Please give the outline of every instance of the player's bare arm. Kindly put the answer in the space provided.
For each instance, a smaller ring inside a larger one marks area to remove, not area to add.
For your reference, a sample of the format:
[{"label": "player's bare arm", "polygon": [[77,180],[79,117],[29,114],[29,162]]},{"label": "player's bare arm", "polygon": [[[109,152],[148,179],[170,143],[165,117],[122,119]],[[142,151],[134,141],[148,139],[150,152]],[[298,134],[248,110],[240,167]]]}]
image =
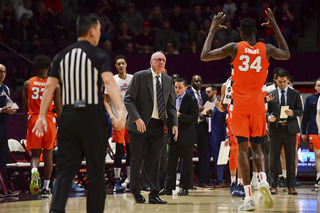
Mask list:
[{"label": "player's bare arm", "polygon": [[212,44],[213,39],[216,32],[221,29],[226,29],[226,26],[222,25],[221,24],[222,20],[224,19],[226,15],[225,15],[221,12],[218,13],[218,14],[214,16],[209,32],[209,33],[205,41],[201,54],[201,59],[202,61],[206,61],[217,60],[222,59],[230,55],[234,58],[234,53],[237,47],[237,43],[230,43],[222,47],[217,49],[211,50]]},{"label": "player's bare arm", "polygon": [[271,57],[278,60],[288,60],[290,57],[290,52],[287,44],[282,34],[278,25],[277,25],[275,17],[270,8],[268,8],[265,12],[268,18],[268,21],[264,23],[261,24],[261,26],[266,26],[271,28],[274,30],[275,34],[279,47],[280,48],[277,48],[270,44],[266,44],[268,58]]},{"label": "player's bare arm", "polygon": [[28,106],[28,102],[27,89],[28,91],[30,81],[28,80],[24,82],[22,96],[22,110],[26,123],[27,126],[27,116]]},{"label": "player's bare arm", "polygon": [[54,92],[54,99],[55,111],[57,115],[57,118],[60,119],[60,117],[62,110],[61,95],[61,88],[59,84],[58,84]]},{"label": "player's bare arm", "polygon": [[43,136],[46,131],[47,133],[47,123],[46,119],[47,111],[49,107],[49,105],[52,99],[52,95],[53,95],[56,88],[59,83],[59,79],[52,77],[48,77],[47,83],[44,91],[43,94],[41,102],[39,117],[32,131],[34,133],[39,137]]}]

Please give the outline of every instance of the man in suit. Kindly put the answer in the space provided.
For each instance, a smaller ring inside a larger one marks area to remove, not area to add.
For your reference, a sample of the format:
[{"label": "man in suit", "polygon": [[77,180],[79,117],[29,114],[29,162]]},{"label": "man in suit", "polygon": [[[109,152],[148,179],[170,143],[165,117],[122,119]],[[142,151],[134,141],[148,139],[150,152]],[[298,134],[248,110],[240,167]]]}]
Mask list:
[{"label": "man in suit", "polygon": [[162,194],[172,195],[172,190],[175,190],[176,186],[176,170],[179,157],[183,161],[182,174],[181,180],[182,188],[177,195],[184,196],[188,195],[188,189],[193,189],[193,164],[192,160],[193,152],[193,148],[194,144],[197,139],[197,133],[194,124],[198,118],[198,104],[196,99],[190,95],[186,93],[187,87],[187,80],[178,77],[175,81],[175,90],[177,97],[175,101],[175,105],[177,110],[177,114],[179,127],[179,136],[177,141],[170,140],[169,148],[168,167],[167,177],[168,177],[167,183],[165,188],[162,192]]},{"label": "man in suit", "polygon": [[[302,115],[303,111],[299,92],[288,87],[288,81],[289,73],[283,69],[278,71],[277,78],[277,88],[270,93],[275,97],[268,104],[268,120],[270,124],[269,132],[270,140],[270,168],[271,172],[270,176],[271,182],[271,194],[277,194],[278,176],[279,159],[282,146],[284,145],[286,159],[287,175],[287,179],[288,195],[296,195],[297,193],[294,188],[295,180],[295,158],[296,134],[300,132],[297,117],[298,116]],[[289,106],[289,109],[284,111],[287,117],[288,118],[280,118],[281,110],[283,106]]]},{"label": "man in suit", "polygon": [[[176,141],[178,137],[178,125],[177,114],[174,102],[173,82],[171,77],[163,73],[166,62],[166,58],[164,54],[160,52],[155,52],[151,57],[150,63],[151,68],[144,70],[135,73],[129,85],[124,101],[128,114],[127,128],[129,132],[129,136],[131,151],[131,182],[130,189],[137,203],[144,203],[145,199],[141,194],[140,178],[139,178],[143,160],[148,160],[146,171],[150,186],[149,203],[154,204],[165,204],[167,202],[159,198],[159,172],[161,156],[161,151],[164,146],[164,132],[168,122],[172,127],[172,133]],[[146,155],[143,153],[146,148]]]},{"label": "man in suit", "polygon": [[206,112],[203,112],[204,108],[203,107],[207,100],[208,100],[208,96],[205,92],[201,90],[202,86],[202,78],[198,75],[193,75],[191,82],[192,87],[187,90],[186,93],[196,98],[198,102],[199,110],[198,109],[199,116],[198,120],[194,123],[197,131],[197,142],[199,157],[198,169],[199,171],[198,177],[199,187],[205,188],[209,188],[209,170],[210,172],[209,165],[209,138],[208,129],[205,117]]},{"label": "man in suit", "polygon": [[8,87],[3,83],[5,79],[6,75],[6,68],[4,65],[0,64],[0,178],[2,175],[2,178],[4,182],[6,187],[2,189],[2,193],[5,195],[11,195],[11,196],[19,194],[20,193],[15,192],[9,188],[9,184],[7,174],[7,168],[6,164],[7,164],[9,158],[8,137],[6,122],[8,118],[8,115],[16,113],[16,109],[9,105],[8,102],[8,97],[10,96],[10,92]]}]

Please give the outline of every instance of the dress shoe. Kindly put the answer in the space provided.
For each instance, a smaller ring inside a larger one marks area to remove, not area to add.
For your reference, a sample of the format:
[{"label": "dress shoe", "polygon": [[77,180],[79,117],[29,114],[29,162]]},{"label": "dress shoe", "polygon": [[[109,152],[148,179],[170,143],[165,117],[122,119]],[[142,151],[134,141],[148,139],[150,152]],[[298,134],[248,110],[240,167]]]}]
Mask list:
[{"label": "dress shoe", "polygon": [[296,190],[292,187],[290,188],[288,188],[288,194],[291,195],[297,195],[298,194]]},{"label": "dress shoe", "polygon": [[223,188],[225,186],[224,183],[219,184],[215,185],[215,188]]},{"label": "dress shoe", "polygon": [[167,204],[167,202],[163,200],[158,196],[151,196],[149,193],[149,204]]},{"label": "dress shoe", "polygon": [[188,189],[181,189],[178,193],[179,196],[187,196],[188,194]]},{"label": "dress shoe", "polygon": [[270,189],[271,194],[278,194],[278,191],[276,187],[271,187],[271,191]]},{"label": "dress shoe", "polygon": [[201,183],[198,185],[198,187],[203,188],[210,188],[207,184]]},{"label": "dress shoe", "polygon": [[172,190],[170,190],[162,189],[161,191],[160,189],[159,195],[172,195]]},{"label": "dress shoe", "polygon": [[135,199],[136,203],[145,203],[146,201],[144,197],[139,193],[135,193],[137,194],[133,194],[133,195]]}]

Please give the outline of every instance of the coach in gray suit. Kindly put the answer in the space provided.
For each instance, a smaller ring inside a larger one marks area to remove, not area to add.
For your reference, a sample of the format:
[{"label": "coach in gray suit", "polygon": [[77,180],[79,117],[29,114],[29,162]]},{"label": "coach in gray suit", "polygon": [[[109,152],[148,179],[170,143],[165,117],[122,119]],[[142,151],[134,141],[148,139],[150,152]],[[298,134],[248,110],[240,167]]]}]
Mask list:
[{"label": "coach in gray suit", "polygon": [[125,106],[128,112],[127,128],[129,132],[131,155],[131,176],[130,189],[137,203],[145,203],[145,198],[141,195],[140,172],[143,160],[148,162],[146,169],[151,191],[149,195],[149,203],[156,204],[164,204],[168,202],[159,199],[159,170],[161,155],[161,151],[165,145],[163,139],[168,121],[172,127],[172,132],[176,141],[178,134],[178,127],[177,114],[174,102],[173,82],[171,77],[163,73],[166,62],[166,58],[164,54],[160,52],[156,52],[151,57],[150,63],[151,68],[135,73],[130,83],[124,99]]},{"label": "coach in gray suit", "polygon": [[[296,134],[300,132],[297,117],[303,114],[301,99],[299,92],[288,87],[288,80],[289,74],[286,70],[282,69],[278,71],[277,78],[277,88],[271,92],[271,93],[274,98],[268,104],[268,120],[270,123],[269,131],[270,141],[270,164],[271,194],[277,194],[278,176],[278,171],[280,160],[280,154],[282,146],[284,146],[285,154],[286,158],[287,178],[288,194],[292,195],[296,195],[297,193],[294,188],[295,180],[295,170]],[[285,119],[280,119],[281,107],[284,106],[289,106],[289,109],[285,110],[285,114],[289,117]]]}]

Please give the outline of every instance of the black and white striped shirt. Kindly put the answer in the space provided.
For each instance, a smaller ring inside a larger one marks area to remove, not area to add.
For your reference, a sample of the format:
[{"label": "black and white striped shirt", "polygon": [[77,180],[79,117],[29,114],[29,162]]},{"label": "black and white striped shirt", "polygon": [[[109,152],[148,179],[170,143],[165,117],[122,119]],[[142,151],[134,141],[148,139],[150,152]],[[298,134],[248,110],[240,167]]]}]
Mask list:
[{"label": "black and white striped shirt", "polygon": [[92,45],[87,41],[79,41],[64,49],[55,56],[52,66],[49,72],[48,76],[58,78],[60,81],[62,89],[62,105],[74,105],[75,101],[80,100],[85,100],[87,104],[92,105],[102,104],[101,89],[102,82],[101,73],[107,71],[112,71],[110,57],[106,51]]}]

